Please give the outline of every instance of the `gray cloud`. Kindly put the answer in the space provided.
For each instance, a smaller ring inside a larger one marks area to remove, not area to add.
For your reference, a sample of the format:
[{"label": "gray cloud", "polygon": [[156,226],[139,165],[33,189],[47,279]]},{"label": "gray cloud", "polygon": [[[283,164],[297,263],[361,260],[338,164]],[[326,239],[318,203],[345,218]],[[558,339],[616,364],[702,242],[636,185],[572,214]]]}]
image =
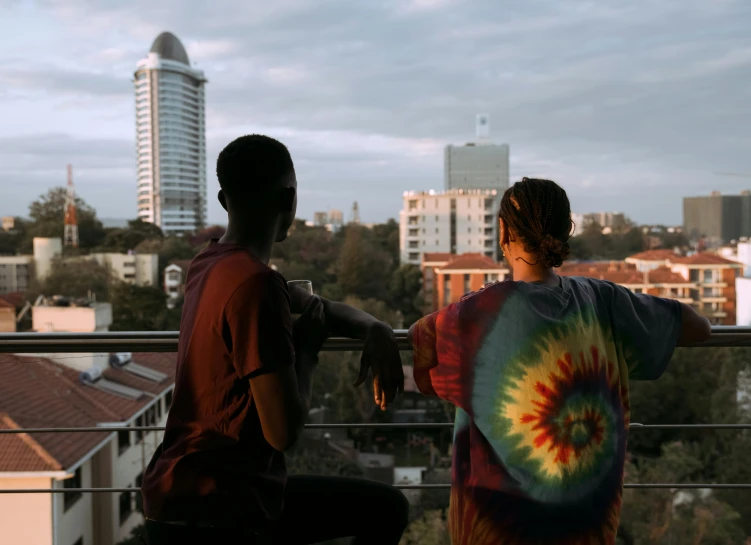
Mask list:
[{"label": "gray cloud", "polygon": [[[750,171],[751,111],[746,95],[750,65],[751,4],[743,1],[664,0],[660,2],[547,2],[447,1],[429,0],[369,2],[285,0],[267,3],[164,1],[136,0],[112,10],[93,0],[48,0],[38,3],[65,28],[73,49],[88,61],[72,69],[49,70],[46,59],[28,59],[24,73],[0,70],[0,82],[17,95],[44,89],[48,95],[86,94],[94,104],[112,100],[122,112],[132,99],[129,78],[136,62],[159,31],[169,28],[179,36],[210,80],[207,89],[210,162],[232,136],[260,129],[284,139],[296,155],[300,178],[309,199],[300,211],[309,215],[315,207],[344,206],[359,197],[364,216],[379,220],[397,214],[402,189],[440,188],[442,180],[441,144],[471,140],[475,112],[490,112],[494,138],[511,144],[513,176],[546,175],[561,181],[570,190],[576,209],[587,210],[620,208],[642,221],[680,221],[680,195],[743,188],[751,180],[715,177],[713,171]],[[112,134],[112,140],[131,138],[132,119],[123,119],[124,134]],[[132,144],[120,160],[133,162]],[[37,131],[44,132],[44,120],[36,120]],[[6,179],[0,165],[0,184]]]}]

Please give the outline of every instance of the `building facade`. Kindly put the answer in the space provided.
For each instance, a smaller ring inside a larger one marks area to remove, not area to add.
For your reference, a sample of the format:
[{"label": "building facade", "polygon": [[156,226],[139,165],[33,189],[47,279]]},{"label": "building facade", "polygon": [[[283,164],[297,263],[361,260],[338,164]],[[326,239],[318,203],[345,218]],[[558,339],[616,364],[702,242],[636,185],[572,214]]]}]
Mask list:
[{"label": "building facade", "polygon": [[464,145],[447,145],[444,151],[444,189],[488,189],[495,190],[502,194],[509,186],[509,146],[505,144],[479,143],[469,143]]},{"label": "building facade", "polygon": [[511,271],[504,264],[496,262],[492,259],[480,253],[466,253],[461,255],[453,256],[451,260],[434,268],[432,286],[432,307],[431,312],[438,310],[450,304],[458,302],[466,294],[477,291],[487,284],[498,281],[503,281],[510,277]]},{"label": "building facade", "polygon": [[0,293],[8,293],[23,292],[27,291],[30,282],[33,277],[33,266],[34,260],[32,256],[0,256]]},{"label": "building facade", "polygon": [[705,239],[708,246],[713,247],[722,245],[741,238],[751,236],[751,192],[745,191],[738,195],[723,195],[717,191],[708,196],[689,197],[683,198],[683,225],[685,234],[692,240]]},{"label": "building facade", "polygon": [[403,196],[403,209],[400,213],[400,260],[402,264],[421,265],[423,253],[447,253],[451,254],[480,253],[494,260],[498,258],[498,227],[497,214],[500,204],[501,194],[495,190],[451,190],[443,192],[405,192]]},{"label": "building facade", "polygon": [[147,57],[138,63],[135,75],[137,150],[137,181],[138,215],[142,220],[156,224],[166,233],[181,233],[197,231],[205,226],[207,211],[205,120],[205,85],[207,81],[202,71],[192,68],[183,45],[173,34],[165,32],[156,38]]},{"label": "building facade", "polygon": [[89,257],[102,265],[110,269],[113,276],[118,280],[133,285],[155,287],[159,285],[159,277],[158,254],[116,253],[94,253]]}]

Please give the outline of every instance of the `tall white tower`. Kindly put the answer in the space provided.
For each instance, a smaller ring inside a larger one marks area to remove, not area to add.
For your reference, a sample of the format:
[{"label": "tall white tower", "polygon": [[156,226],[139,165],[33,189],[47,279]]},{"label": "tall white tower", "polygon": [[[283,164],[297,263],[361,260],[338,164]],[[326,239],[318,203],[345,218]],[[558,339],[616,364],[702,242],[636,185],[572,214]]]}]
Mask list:
[{"label": "tall white tower", "polygon": [[138,62],[135,77],[137,145],[137,180],[138,216],[144,221],[156,224],[166,233],[181,233],[195,231],[205,226],[207,209],[205,122],[205,95],[204,86],[207,81],[202,71],[191,68],[187,53],[178,38],[169,32],[164,32],[156,38],[147,57]]}]

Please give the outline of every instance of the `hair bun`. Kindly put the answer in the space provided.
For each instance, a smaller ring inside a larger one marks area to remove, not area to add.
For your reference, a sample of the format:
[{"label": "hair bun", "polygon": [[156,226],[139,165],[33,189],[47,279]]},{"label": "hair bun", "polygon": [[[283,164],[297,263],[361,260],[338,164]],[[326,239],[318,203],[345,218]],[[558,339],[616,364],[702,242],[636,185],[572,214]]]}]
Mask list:
[{"label": "hair bun", "polygon": [[568,242],[559,239],[550,234],[544,234],[540,240],[539,245],[539,253],[542,263],[547,267],[560,267],[564,261],[570,256],[570,250]]}]

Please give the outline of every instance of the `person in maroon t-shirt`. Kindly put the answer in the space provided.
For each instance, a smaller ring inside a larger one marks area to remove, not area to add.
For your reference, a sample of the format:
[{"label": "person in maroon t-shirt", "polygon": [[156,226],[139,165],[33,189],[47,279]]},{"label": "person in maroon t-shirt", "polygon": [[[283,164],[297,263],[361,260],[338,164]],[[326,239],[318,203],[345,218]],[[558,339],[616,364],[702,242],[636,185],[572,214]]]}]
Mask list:
[{"label": "person in maroon t-shirt", "polygon": [[[308,476],[287,476],[283,452],[296,444],[309,410],[312,375],[322,343],[329,334],[365,340],[358,386],[372,370],[376,403],[384,410],[403,387],[401,360],[392,328],[361,311],[298,291],[289,291],[285,279],[268,265],[273,244],[284,240],[295,217],[297,202],[295,170],[286,146],[268,137],[252,134],[233,141],[218,155],[217,174],[221,188],[219,199],[229,216],[228,231],[195,258],[188,271],[181,325],[175,387],[164,438],[145,471],[141,490],[149,545],[184,543],[308,544],[343,537],[354,537],[357,544],[397,545],[407,523],[408,504],[402,492],[391,486],[360,479]],[[290,312],[302,313],[293,325]]]}]

